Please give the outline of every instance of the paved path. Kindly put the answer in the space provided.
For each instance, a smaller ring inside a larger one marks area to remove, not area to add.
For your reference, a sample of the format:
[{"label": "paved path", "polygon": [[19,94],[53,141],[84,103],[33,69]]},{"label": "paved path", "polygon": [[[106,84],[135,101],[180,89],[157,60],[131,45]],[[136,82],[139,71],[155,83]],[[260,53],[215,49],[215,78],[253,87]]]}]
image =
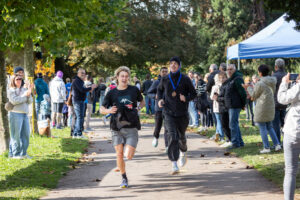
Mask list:
[{"label": "paved path", "polygon": [[[59,183],[58,188],[50,192],[47,196],[41,199],[86,200],[110,199],[151,200],[159,199],[164,200],[190,200],[194,199],[209,200],[283,200],[283,194],[276,186],[262,177],[255,169],[246,169],[246,164],[237,158],[229,156],[224,156],[224,149],[220,148],[216,143],[208,140],[204,137],[196,134],[188,134],[188,164],[182,169],[180,174],[174,176],[170,175],[171,165],[165,153],[163,146],[163,141],[161,136],[158,148],[151,147],[153,125],[144,125],[139,133],[140,135],[139,142],[135,158],[126,162],[127,175],[129,179],[130,188],[126,189],[120,189],[119,186],[121,179],[120,174],[113,171],[116,165],[114,151],[109,140],[110,134],[108,127],[103,127],[101,122],[97,119],[93,119],[92,126],[95,130],[90,139],[91,143],[88,154],[88,158],[94,158],[94,161],[79,166],[81,167],[69,172]],[[97,178],[102,181],[96,181]]]}]

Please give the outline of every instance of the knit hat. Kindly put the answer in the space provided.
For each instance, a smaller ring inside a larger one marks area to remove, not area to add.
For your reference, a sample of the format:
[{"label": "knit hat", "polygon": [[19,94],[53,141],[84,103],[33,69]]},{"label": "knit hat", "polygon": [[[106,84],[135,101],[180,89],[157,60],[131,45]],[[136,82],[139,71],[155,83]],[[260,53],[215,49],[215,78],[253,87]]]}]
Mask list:
[{"label": "knit hat", "polygon": [[23,71],[24,73],[24,69],[22,67],[18,66],[14,69],[14,74],[15,74],[20,71]]},{"label": "knit hat", "polygon": [[181,66],[181,61],[179,57],[175,56],[176,57],[172,57],[170,60],[170,62],[175,61],[179,66],[180,68]]},{"label": "knit hat", "polygon": [[63,72],[61,71],[57,71],[56,76],[60,78],[63,78]]}]

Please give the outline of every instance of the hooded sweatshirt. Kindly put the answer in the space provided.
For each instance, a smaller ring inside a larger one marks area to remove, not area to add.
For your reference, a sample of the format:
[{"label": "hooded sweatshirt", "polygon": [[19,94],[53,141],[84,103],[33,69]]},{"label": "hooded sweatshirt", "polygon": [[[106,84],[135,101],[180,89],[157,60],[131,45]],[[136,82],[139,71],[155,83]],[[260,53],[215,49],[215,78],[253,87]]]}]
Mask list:
[{"label": "hooded sweatshirt", "polygon": [[[217,75],[215,75],[214,80],[215,84],[212,88],[210,96],[210,99],[212,99],[215,93],[219,94],[220,92],[220,88],[222,84],[219,80],[219,76]],[[213,100],[213,112],[216,113],[220,113],[219,108],[219,102],[215,100]]]},{"label": "hooded sweatshirt", "polygon": [[45,94],[49,94],[49,91],[47,83],[41,78],[37,78],[34,82],[36,90],[37,95],[36,102],[40,102],[44,100],[43,95]]},{"label": "hooded sweatshirt", "polygon": [[275,115],[275,108],[274,93],[276,90],[276,83],[277,81],[275,77],[267,76],[263,77],[261,77],[261,78],[254,87],[254,88],[250,87],[246,88],[249,93],[249,94],[253,99],[256,103],[254,113],[254,121],[257,122],[269,122],[273,120]]},{"label": "hooded sweatshirt", "polygon": [[63,103],[66,99],[66,91],[65,84],[62,79],[56,76],[50,83],[49,85],[50,91],[51,101],[54,103]]}]

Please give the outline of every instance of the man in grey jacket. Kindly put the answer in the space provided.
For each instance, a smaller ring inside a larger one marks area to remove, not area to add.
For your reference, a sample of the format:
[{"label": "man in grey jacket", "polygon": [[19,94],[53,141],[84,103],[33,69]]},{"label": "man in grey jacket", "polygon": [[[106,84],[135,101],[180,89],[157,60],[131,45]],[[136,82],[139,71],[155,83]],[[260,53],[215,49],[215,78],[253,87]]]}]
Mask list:
[{"label": "man in grey jacket", "polygon": [[275,60],[275,72],[272,76],[276,77],[277,81],[276,88],[276,90],[274,94],[275,104],[275,116],[273,122],[273,126],[277,137],[280,143],[281,139],[281,134],[280,127],[283,127],[284,123],[284,120],[286,112],[286,105],[283,105],[278,102],[277,96],[280,84],[281,84],[282,79],[286,74],[286,72],[284,70],[285,63],[283,59],[279,58]]}]

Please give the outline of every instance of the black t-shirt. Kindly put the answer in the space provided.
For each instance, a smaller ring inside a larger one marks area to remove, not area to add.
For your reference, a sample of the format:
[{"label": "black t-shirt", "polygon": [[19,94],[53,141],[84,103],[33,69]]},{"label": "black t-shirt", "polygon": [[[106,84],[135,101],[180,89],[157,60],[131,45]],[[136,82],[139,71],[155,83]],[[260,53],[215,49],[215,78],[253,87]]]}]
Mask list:
[{"label": "black t-shirt", "polygon": [[141,102],[143,99],[141,93],[137,87],[129,85],[126,90],[119,90],[116,88],[112,90],[109,91],[105,97],[103,102],[103,106],[107,108],[114,106],[116,106],[118,109],[117,113],[112,115],[112,119],[110,124],[112,129],[115,130],[120,130],[120,128],[135,128],[140,129],[140,123],[137,110],[136,108],[137,106],[137,102]]}]

